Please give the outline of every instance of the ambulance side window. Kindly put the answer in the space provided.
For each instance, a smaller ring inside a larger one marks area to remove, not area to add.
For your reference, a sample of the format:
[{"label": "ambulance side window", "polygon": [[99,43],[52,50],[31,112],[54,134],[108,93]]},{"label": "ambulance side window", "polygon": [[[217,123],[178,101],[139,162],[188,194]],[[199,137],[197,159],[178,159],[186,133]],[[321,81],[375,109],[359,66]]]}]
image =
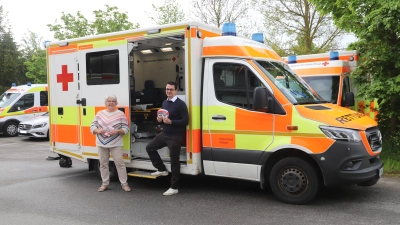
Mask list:
[{"label": "ambulance side window", "polygon": [[48,106],[48,92],[46,91],[41,91],[40,94],[40,106]]},{"label": "ambulance side window", "polygon": [[23,96],[10,108],[9,112],[14,112],[28,109],[34,106],[34,93],[30,93]]},{"label": "ambulance side window", "polygon": [[253,92],[256,87],[262,86],[261,81],[252,73],[250,69],[245,66],[240,64],[226,63],[216,63],[213,67],[213,73],[214,85],[216,97],[219,101],[232,105],[246,109],[252,110],[253,96]]},{"label": "ambulance side window", "polygon": [[104,51],[88,53],[86,55],[86,67],[87,85],[99,85],[116,84],[120,84],[119,51],[117,50],[107,50],[109,51]]}]

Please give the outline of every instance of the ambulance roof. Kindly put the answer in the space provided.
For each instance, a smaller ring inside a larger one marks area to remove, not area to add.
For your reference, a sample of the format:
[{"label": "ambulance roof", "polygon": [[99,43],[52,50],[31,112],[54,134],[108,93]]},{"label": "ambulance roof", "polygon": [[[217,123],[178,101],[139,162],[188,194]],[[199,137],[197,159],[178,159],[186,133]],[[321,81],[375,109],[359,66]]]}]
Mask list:
[{"label": "ambulance roof", "polygon": [[7,90],[6,92],[16,92],[14,91],[22,92],[29,89],[39,87],[46,87],[49,85],[45,84],[32,84],[30,85],[24,85],[14,86]]},{"label": "ambulance roof", "polygon": [[183,21],[185,22],[171,23],[173,24],[158,25],[154,26],[135,29],[109,33],[83,37],[51,42],[47,44],[51,45],[55,45],[64,44],[67,42],[79,42],[84,41],[90,39],[97,39],[117,37],[128,37],[133,34],[136,35],[148,36],[151,35],[160,35],[156,33],[152,34],[148,34],[149,31],[156,31],[160,28],[159,33],[165,32],[169,32],[170,28],[179,27],[193,26],[208,30],[217,33],[222,33],[221,29],[205,24],[195,21]]}]

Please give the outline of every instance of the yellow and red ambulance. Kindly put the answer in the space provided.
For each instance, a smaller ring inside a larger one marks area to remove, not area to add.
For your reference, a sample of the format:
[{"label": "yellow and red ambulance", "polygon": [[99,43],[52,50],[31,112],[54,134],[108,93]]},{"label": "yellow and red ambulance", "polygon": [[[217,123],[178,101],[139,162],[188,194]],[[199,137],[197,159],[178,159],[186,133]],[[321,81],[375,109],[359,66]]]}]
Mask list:
[{"label": "yellow and red ambulance", "polygon": [[[354,50],[350,51],[334,51],[326,53],[305,55],[294,55],[283,58],[296,73],[322,97],[329,102],[343,106],[351,106],[354,110],[367,115],[376,120],[377,120],[378,108],[377,98],[371,101],[357,98],[354,101],[354,97],[357,93],[357,89],[354,85],[350,76],[351,71],[354,71],[358,65],[358,55],[357,51]],[[350,94],[346,101],[346,93]]]},{"label": "yellow and red ambulance", "polygon": [[28,83],[27,85],[23,85],[17,86],[12,83],[12,87],[5,92],[0,96],[0,131],[6,136],[18,136],[18,126],[20,122],[28,119],[32,117],[44,114],[48,111],[48,91],[47,84],[34,84]]},{"label": "yellow and red ambulance", "polygon": [[[305,204],[313,199],[321,185],[332,186],[357,184],[367,186],[375,184],[383,173],[383,165],[379,158],[382,142],[381,134],[375,121],[364,115],[325,101],[319,96],[269,47],[262,43],[264,38],[258,33],[253,35],[253,40],[236,36],[234,24],[226,23],[222,30],[197,22],[182,22],[171,24],[60,41],[49,43],[47,49],[50,101],[50,150],[64,158],[80,160],[88,163],[89,170],[94,170],[99,174],[97,149],[94,136],[90,132],[90,125],[96,113],[105,108],[105,95],[114,93],[118,99],[118,108],[125,113],[131,127],[131,135],[124,135],[123,156],[127,167],[134,170],[129,176],[151,177],[146,171],[155,171],[145,149],[146,145],[160,130],[154,116],[165,98],[165,85],[170,80],[178,82],[178,97],[187,103],[190,118],[180,156],[181,173],[193,175],[201,174],[260,182],[262,188],[269,186],[280,201],[297,204]],[[159,153],[170,171],[168,148],[162,148]],[[111,178],[117,179],[116,167],[111,165]],[[283,77],[285,82],[278,81],[277,77]]]}]

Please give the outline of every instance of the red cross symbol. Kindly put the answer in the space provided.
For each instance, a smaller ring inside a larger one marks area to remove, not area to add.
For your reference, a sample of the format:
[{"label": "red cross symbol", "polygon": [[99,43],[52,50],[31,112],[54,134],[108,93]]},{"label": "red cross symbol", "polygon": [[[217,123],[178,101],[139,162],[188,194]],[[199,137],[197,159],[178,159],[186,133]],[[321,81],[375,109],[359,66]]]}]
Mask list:
[{"label": "red cross symbol", "polygon": [[329,63],[325,61],[326,62],[322,63],[324,66],[328,65]]},{"label": "red cross symbol", "polygon": [[62,72],[61,74],[57,74],[57,83],[62,83],[62,90],[64,91],[68,91],[68,82],[73,82],[73,73],[69,73],[67,72],[68,70],[67,65],[62,65]]}]

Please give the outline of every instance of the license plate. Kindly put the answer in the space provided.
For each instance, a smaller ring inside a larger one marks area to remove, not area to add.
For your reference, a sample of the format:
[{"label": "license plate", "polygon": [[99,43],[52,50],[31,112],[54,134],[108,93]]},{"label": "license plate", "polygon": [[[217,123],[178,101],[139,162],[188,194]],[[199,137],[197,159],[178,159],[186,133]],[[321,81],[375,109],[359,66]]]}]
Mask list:
[{"label": "license plate", "polygon": [[21,130],[18,132],[23,133],[28,133],[24,130]]},{"label": "license plate", "polygon": [[383,173],[383,167],[379,169],[378,176],[381,177]]}]

